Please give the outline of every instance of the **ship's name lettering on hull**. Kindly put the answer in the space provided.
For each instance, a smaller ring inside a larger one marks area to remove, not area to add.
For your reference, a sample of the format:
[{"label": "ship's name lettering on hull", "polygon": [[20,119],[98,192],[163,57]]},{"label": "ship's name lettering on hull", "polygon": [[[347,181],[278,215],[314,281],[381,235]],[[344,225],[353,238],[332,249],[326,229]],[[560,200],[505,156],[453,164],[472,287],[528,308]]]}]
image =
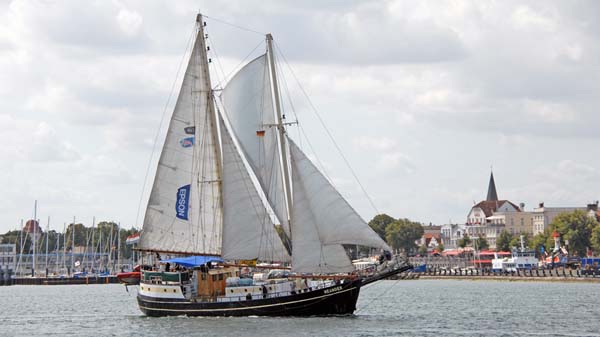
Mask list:
[{"label": "ship's name lettering on hull", "polygon": [[338,286],[330,289],[326,289],[324,290],[324,294],[327,294],[335,292],[342,290],[343,287],[342,286]]}]

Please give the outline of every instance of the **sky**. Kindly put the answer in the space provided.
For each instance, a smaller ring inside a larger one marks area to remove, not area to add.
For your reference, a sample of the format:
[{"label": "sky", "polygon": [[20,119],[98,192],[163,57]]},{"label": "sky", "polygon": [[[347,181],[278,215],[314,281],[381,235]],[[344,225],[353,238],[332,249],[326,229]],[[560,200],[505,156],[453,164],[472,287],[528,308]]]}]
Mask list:
[{"label": "sky", "polygon": [[[285,85],[287,115],[297,118],[311,146],[308,153],[367,222],[379,212],[428,224],[463,223],[473,203],[485,199],[490,171],[493,167],[499,198],[524,203],[529,210],[543,200],[547,206],[582,206],[600,198],[600,94],[600,3],[596,1],[314,1],[235,0],[221,1],[103,1],[1,0],[0,9],[0,233],[19,228],[21,219],[33,218],[34,200],[38,201],[37,215],[43,227],[60,230],[76,216],[77,222],[117,221],[124,227],[141,226],[158,153],[172,106],[181,80],[181,69],[198,11],[206,15],[213,85],[229,77],[249,55],[264,52],[264,32],[274,34]],[[292,127],[289,131],[292,136],[303,134]]]}]

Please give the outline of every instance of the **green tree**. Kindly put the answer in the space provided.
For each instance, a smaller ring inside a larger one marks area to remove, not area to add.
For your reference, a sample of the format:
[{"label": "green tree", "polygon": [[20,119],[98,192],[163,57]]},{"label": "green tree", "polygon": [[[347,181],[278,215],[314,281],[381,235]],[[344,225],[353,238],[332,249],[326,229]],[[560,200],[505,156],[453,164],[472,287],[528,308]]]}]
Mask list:
[{"label": "green tree", "polygon": [[594,227],[592,231],[591,242],[591,246],[593,247],[594,251],[596,254],[600,254],[600,226],[598,225]]},{"label": "green tree", "polygon": [[66,246],[68,251],[72,250],[73,242],[73,232],[74,230],[75,242],[75,246],[85,246],[86,244],[88,233],[88,229],[81,223],[76,224],[68,224],[66,231]]},{"label": "green tree", "polygon": [[518,235],[514,235],[511,240],[509,244],[510,248],[516,247],[520,249],[521,245],[520,236],[523,236],[524,244],[525,247],[528,247],[529,245],[530,238],[528,233],[525,233],[523,232]]},{"label": "green tree", "polygon": [[443,252],[445,248],[443,244],[444,243],[439,243],[439,244],[436,249],[437,249],[438,252],[441,253]]},{"label": "green tree", "polygon": [[428,252],[428,249],[426,245],[420,245],[418,249],[418,253],[422,256],[426,256]]},{"label": "green tree", "polygon": [[498,237],[496,241],[496,250],[499,251],[510,251],[511,246],[510,245],[511,241],[513,237],[510,233],[505,230],[502,230]]},{"label": "green tree", "polygon": [[384,240],[386,240],[386,230],[388,226],[397,220],[386,214],[378,214],[370,221],[369,221],[368,225]]},{"label": "green tree", "polygon": [[533,249],[539,254],[541,254],[541,247],[544,247],[544,250],[547,251],[549,247],[546,243],[547,239],[548,239],[546,234],[544,233],[539,233],[534,236],[533,237],[529,243],[528,246]]},{"label": "green tree", "polygon": [[477,241],[477,249],[480,250],[485,250],[489,248],[489,244],[486,238],[485,237],[480,235]]},{"label": "green tree", "polygon": [[406,254],[415,253],[417,246],[415,241],[421,238],[424,234],[424,230],[420,223],[414,222],[407,219],[400,219],[387,226],[386,231],[386,241],[393,249],[401,249]]},{"label": "green tree", "polygon": [[569,241],[568,248],[570,252],[580,256],[586,256],[587,248],[591,246],[590,238],[591,238],[593,229],[598,225],[598,223],[595,218],[588,216],[586,212],[578,210],[574,211],[575,212],[562,213],[555,217],[551,224],[549,226],[549,231],[557,231],[561,236],[563,242]]},{"label": "green tree", "polygon": [[464,248],[471,244],[473,242],[467,233],[464,233],[462,238],[457,243],[460,248]]}]

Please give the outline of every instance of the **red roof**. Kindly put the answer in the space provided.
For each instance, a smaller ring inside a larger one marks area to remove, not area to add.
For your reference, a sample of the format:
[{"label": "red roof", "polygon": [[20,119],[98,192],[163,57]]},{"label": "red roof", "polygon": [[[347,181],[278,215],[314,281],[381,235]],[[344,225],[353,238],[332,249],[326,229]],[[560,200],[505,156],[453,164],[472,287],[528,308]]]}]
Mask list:
[{"label": "red roof", "polygon": [[33,234],[34,232],[38,233],[42,233],[43,232],[40,226],[39,227],[39,222],[35,220],[28,220],[24,226],[23,231]]},{"label": "red roof", "polygon": [[483,250],[479,252],[479,255],[492,255],[496,254],[499,256],[504,256],[511,255],[511,253],[509,252],[497,252],[490,250]]},{"label": "red roof", "polygon": [[487,217],[491,216],[499,207],[505,203],[509,203],[511,205],[519,212],[521,211],[520,208],[513,203],[507,200],[490,201],[486,200],[480,202],[474,206],[472,207],[474,208],[479,207],[477,208],[481,208],[486,216]]},{"label": "red roof", "polygon": [[484,260],[483,259],[481,260],[473,260],[473,263],[476,264],[491,264],[492,262],[493,261],[488,259]]}]

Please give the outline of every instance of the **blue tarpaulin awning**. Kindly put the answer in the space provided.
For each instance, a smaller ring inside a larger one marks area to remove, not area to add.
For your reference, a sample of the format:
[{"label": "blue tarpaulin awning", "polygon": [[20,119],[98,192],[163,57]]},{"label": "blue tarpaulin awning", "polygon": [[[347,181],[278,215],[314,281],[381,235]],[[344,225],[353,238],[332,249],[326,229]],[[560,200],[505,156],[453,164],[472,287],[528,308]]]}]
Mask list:
[{"label": "blue tarpaulin awning", "polygon": [[189,256],[187,257],[183,257],[173,258],[165,260],[161,260],[161,263],[166,263],[177,264],[186,267],[194,267],[202,265],[211,262],[224,262],[220,257],[212,256]]}]

